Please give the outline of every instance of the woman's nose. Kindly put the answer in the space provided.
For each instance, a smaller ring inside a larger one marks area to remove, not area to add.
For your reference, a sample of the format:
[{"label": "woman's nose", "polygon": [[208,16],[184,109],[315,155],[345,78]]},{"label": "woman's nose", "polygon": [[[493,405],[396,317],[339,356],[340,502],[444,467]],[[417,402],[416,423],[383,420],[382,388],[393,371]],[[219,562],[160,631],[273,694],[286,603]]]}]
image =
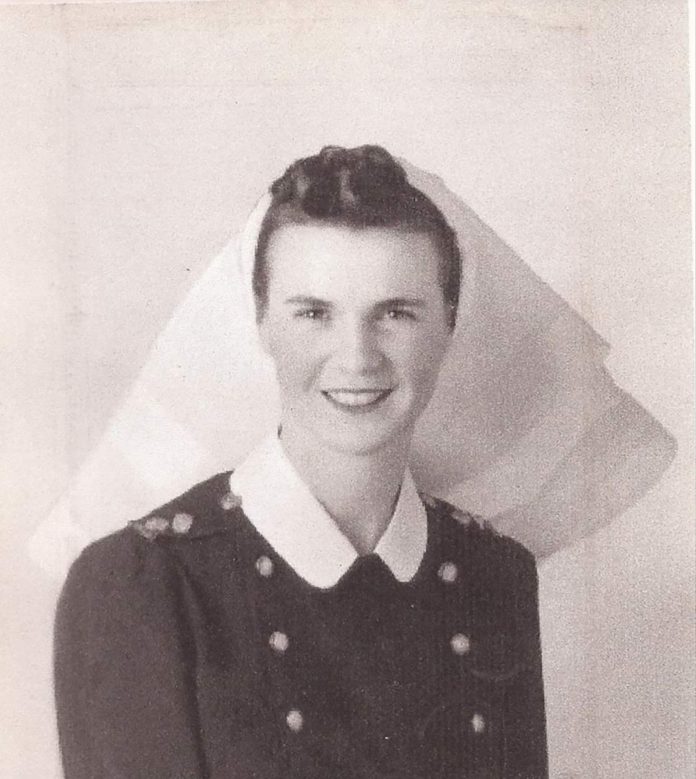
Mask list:
[{"label": "woman's nose", "polygon": [[384,358],[377,335],[365,322],[353,322],[340,328],[339,338],[336,355],[339,367],[348,373],[357,374],[365,374],[379,369]]}]

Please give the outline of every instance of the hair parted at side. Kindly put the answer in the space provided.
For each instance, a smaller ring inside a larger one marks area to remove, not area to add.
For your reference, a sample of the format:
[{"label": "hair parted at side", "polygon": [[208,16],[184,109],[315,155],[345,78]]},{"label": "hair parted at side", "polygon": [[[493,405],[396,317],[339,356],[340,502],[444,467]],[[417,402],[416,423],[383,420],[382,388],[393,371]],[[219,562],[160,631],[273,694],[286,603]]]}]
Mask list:
[{"label": "hair parted at side", "polygon": [[422,192],[409,183],[405,170],[389,152],[377,145],[365,145],[351,149],[335,146],[325,146],[318,154],[295,161],[270,187],[271,203],[261,224],[256,248],[252,283],[258,318],[262,319],[267,303],[269,275],[267,251],[273,233],[284,225],[318,223],[356,228],[385,227],[425,233],[433,237],[440,254],[439,274],[450,327],[454,328],[459,300],[462,259],[456,235],[437,206]]}]

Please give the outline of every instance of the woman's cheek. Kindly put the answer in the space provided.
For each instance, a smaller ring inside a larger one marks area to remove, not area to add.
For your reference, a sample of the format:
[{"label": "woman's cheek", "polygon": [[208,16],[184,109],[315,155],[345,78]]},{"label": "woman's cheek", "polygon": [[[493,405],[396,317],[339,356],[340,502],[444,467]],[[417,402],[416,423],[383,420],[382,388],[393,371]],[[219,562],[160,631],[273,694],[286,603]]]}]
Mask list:
[{"label": "woman's cheek", "polygon": [[296,335],[289,337],[282,337],[278,339],[275,350],[276,356],[275,360],[278,379],[297,386],[309,386],[315,379],[321,363],[318,353],[317,344],[311,334],[307,333],[304,338]]},{"label": "woman's cheek", "polygon": [[426,395],[426,403],[433,391],[436,384],[446,351],[445,344],[429,339],[422,339],[412,351],[409,362],[411,369],[412,382],[416,385],[419,392]]}]

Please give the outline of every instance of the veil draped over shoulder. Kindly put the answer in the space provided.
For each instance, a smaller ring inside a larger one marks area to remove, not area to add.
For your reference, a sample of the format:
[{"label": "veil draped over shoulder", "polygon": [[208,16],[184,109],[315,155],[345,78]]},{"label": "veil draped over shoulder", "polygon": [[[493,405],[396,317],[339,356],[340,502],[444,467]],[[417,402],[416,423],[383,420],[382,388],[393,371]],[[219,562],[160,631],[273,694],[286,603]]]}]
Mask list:
[{"label": "veil draped over shoulder", "polygon": [[[433,199],[457,232],[464,259],[460,314],[453,344],[434,397],[419,424],[412,452],[412,468],[420,488],[489,519],[497,529],[519,539],[540,558],[574,542],[618,516],[658,480],[676,452],[675,439],[628,394],[614,383],[604,364],[610,347],[438,178],[404,162],[410,181]],[[146,364],[98,443],[48,517],[38,527],[29,544],[31,557],[49,573],[61,576],[84,545],[146,513],[208,476],[234,467],[260,438],[277,425],[279,408],[272,367],[262,351],[256,335],[250,277],[257,231],[270,200],[266,194],[254,209],[241,236],[218,255],[182,301],[152,347]]]}]

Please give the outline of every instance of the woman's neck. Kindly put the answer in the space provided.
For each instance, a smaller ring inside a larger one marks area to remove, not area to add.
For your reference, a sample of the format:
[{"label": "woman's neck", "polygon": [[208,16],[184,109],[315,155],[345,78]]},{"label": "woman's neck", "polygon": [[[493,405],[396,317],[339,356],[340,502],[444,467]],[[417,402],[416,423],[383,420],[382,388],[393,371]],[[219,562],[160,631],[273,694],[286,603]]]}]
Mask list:
[{"label": "woman's neck", "polygon": [[283,448],[291,463],[317,500],[321,503],[360,555],[373,551],[389,523],[396,503],[407,464],[410,435],[404,435],[404,440],[393,441],[388,446],[367,454],[357,455],[336,450],[308,435],[304,430],[289,425],[283,427],[280,438]]}]

